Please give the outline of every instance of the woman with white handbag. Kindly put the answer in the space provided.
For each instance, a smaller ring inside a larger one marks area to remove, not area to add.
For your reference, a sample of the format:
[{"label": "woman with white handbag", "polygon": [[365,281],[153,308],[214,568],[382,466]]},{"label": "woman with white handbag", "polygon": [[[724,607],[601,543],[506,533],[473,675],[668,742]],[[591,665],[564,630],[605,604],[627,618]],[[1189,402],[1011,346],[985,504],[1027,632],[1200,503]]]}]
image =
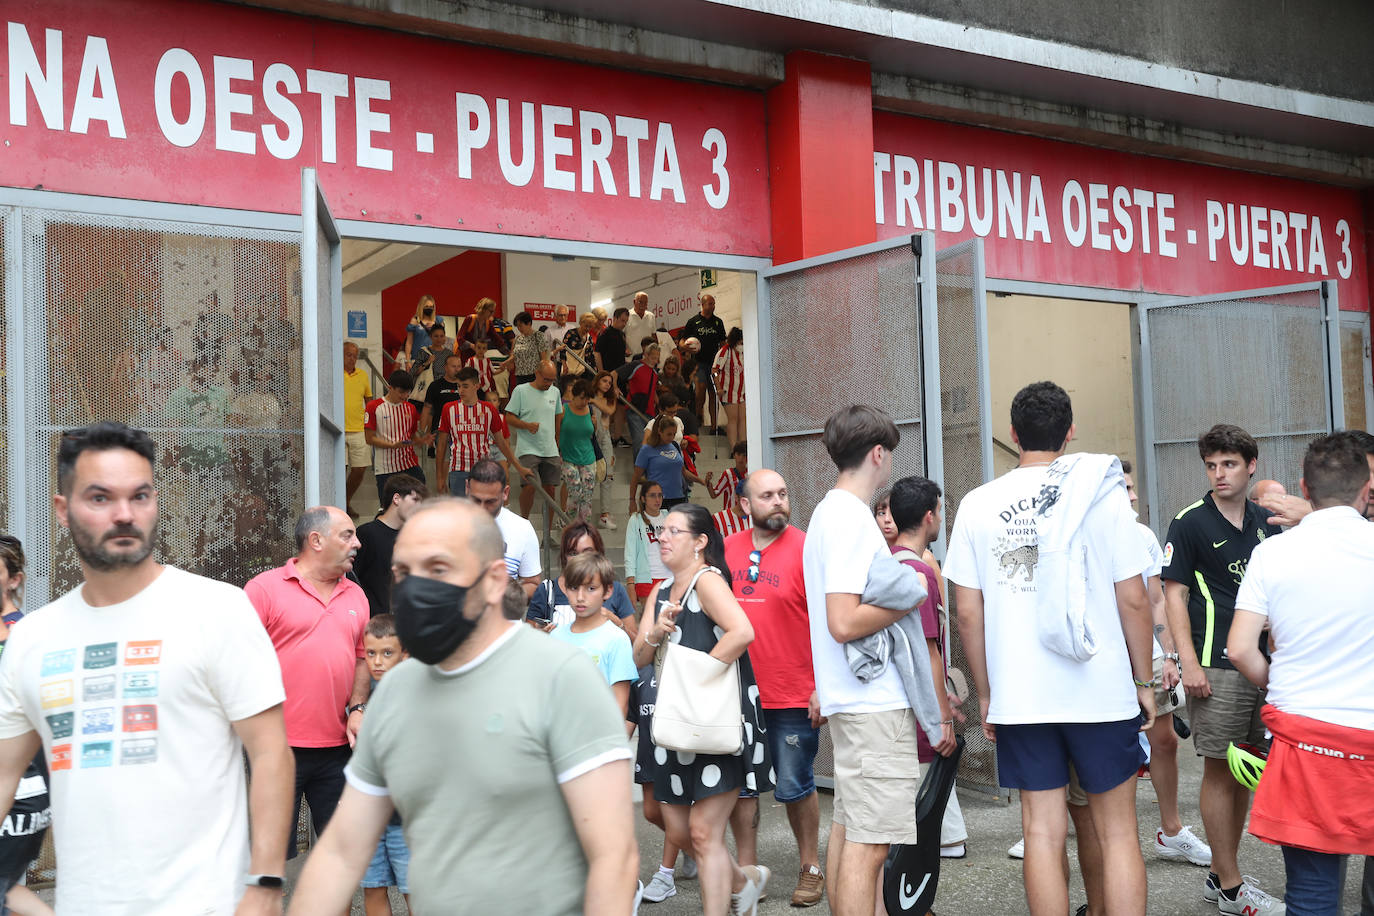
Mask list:
[{"label": "woman with white handbag", "polygon": [[725,845],[725,827],[741,790],[769,791],[774,785],[757,686],[746,651],[754,631],[732,592],[721,537],[705,507],[683,503],[669,511],[658,545],[669,576],[650,593],[635,645],[635,664],[642,666],[656,658],[657,701],[650,726],[654,744],[654,795],[662,807],[668,838],[697,860],[704,916],[754,915],[770,871],[762,866],[738,866]]}]

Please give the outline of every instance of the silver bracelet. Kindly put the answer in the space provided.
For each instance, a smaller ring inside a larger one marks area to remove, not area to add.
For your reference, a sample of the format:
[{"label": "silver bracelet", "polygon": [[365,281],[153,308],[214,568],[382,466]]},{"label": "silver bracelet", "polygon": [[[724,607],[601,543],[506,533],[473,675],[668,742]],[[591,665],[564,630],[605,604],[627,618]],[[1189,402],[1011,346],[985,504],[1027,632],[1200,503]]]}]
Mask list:
[{"label": "silver bracelet", "polygon": [[661,642],[659,643],[654,643],[648,640],[647,635],[646,635],[644,640],[646,644],[651,647],[657,648],[661,646]]}]

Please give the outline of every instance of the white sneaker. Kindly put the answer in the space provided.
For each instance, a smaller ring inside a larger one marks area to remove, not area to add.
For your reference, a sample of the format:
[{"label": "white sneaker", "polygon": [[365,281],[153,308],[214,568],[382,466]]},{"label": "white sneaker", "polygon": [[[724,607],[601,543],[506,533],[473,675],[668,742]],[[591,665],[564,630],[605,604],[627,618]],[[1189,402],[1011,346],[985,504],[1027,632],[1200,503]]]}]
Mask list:
[{"label": "white sneaker", "polygon": [[666,875],[661,871],[656,871],[649,883],[644,889],[642,899],[648,902],[660,902],[676,894],[677,892],[673,878]]},{"label": "white sneaker", "polygon": [[757,916],[758,904],[771,874],[770,870],[763,866],[741,866],[746,875],[746,884],[739,892],[731,894],[730,916]]},{"label": "white sneaker", "polygon": [[1235,900],[1229,900],[1220,894],[1217,901],[1220,913],[1238,916],[1284,916],[1286,912],[1286,905],[1278,899],[1264,892],[1250,883],[1250,879],[1246,877]]},{"label": "white sneaker", "polygon": [[1190,826],[1183,826],[1177,835],[1169,836],[1163,833],[1162,828],[1157,830],[1154,849],[1159,857],[1169,859],[1185,859],[1192,864],[1200,866],[1210,866],[1212,859],[1211,849],[1192,832]]},{"label": "white sneaker", "polygon": [[946,846],[942,846],[940,850],[940,858],[946,858],[958,859],[966,857],[966,844],[961,843]]},{"label": "white sneaker", "polygon": [[1024,837],[1015,843],[1008,851],[1009,856],[1016,859],[1025,859],[1024,846]]},{"label": "white sneaker", "polygon": [[682,856],[682,864],[676,875],[686,880],[693,880],[698,877],[699,871],[697,864],[692,858],[684,853]]},{"label": "white sneaker", "polygon": [[609,530],[616,530],[617,526],[613,519],[606,513],[602,513],[599,520],[599,527]]}]

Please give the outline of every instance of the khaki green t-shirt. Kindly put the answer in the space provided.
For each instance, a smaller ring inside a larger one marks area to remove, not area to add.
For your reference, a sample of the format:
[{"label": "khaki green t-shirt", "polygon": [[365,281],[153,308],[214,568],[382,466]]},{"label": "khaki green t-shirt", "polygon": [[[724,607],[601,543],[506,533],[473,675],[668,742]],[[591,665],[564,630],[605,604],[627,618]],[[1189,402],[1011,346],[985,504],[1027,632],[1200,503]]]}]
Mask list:
[{"label": "khaki green t-shirt", "polygon": [[389,795],[401,817],[410,853],[409,888],[416,911],[451,914],[536,913],[554,916],[581,914],[588,866],[559,786],[610,761],[630,758],[623,722],[612,692],[586,653],[516,623],[476,660],[450,673],[408,658],[385,675],[368,705],[359,739],[346,773],[350,786],[372,795]]}]

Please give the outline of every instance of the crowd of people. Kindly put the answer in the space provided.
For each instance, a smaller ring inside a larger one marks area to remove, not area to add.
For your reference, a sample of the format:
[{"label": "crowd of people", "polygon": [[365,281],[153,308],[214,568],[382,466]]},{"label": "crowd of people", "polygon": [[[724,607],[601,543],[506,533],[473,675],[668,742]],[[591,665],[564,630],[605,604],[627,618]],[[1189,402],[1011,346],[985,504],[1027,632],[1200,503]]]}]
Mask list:
[{"label": "crowd of people", "polygon": [[[1075,432],[1069,395],[1049,381],[1025,386],[1010,407],[1018,467],[961,497],[942,569],[930,549],[946,531],[940,486],[920,476],[889,480],[900,433],[883,410],[857,404],[832,415],[822,436],[835,480],[803,530],[793,523],[786,479],[737,451],[721,481],[696,479],[673,448],[676,418],[657,412],[636,461],[623,569],[610,561],[594,514],[580,511],[562,531],[557,572],[540,569],[534,525],[509,508],[511,471],[554,487],[538,436],[552,413],[592,417],[596,378],[576,377],[566,405],[544,358],[501,414],[484,399],[474,367],[453,371],[459,396],[436,410],[453,453],[431,496],[415,445],[427,445],[404,379],[367,407],[367,441],[377,452],[411,450],[385,467],[378,517],[360,526],[340,507],[309,507],[295,523],[295,556],[245,583],[222,583],[159,562],[154,553],[159,514],[156,447],[143,431],[109,422],[62,435],[54,511],[80,558],[82,585],[24,616],[22,544],[0,537],[0,805],[13,804],[0,834],[0,877],[14,913],[49,911],[17,882],[50,822],[58,859],[57,911],[79,913],[279,913],[303,798],[318,834],[293,891],[291,913],[338,914],[361,885],[368,916],[391,912],[387,888],[397,888],[417,912],[635,913],[696,880],[705,915],[754,914],[779,863],[758,861],[759,796],[768,793],[785,808],[796,847],[793,907],[828,902],[838,916],[881,914],[884,864],[893,845],[936,844],[944,857],[963,857],[969,839],[954,795],[936,837],[918,835],[914,812],[924,764],[956,752],[970,679],[1001,784],[1020,794],[1026,901],[1034,916],[1071,912],[1065,841],[1072,820],[1087,900],[1078,914],[1144,914],[1150,906],[1136,810],[1136,779],[1147,767],[1161,805],[1154,854],[1209,869],[1197,890],[1223,914],[1338,914],[1347,855],[1373,853],[1374,639],[1361,589],[1374,573],[1374,436],[1351,430],[1317,438],[1304,456],[1300,497],[1266,485],[1261,504],[1250,499],[1259,446],[1245,430],[1219,423],[1197,439],[1209,491],[1171,520],[1164,546],[1136,519],[1130,466],[1113,456],[1066,452]],[[1198,801],[1206,843],[1179,820],[1175,713],[1184,708],[1204,774]],[[1237,848],[1248,830],[1282,849],[1288,882],[1281,899],[1242,874]],[[833,748],[835,802],[822,864],[815,759],[824,723]],[[663,831],[660,861],[640,867],[630,786],[642,786],[642,816]],[[709,695],[731,721],[702,724],[688,708]],[[726,503],[716,514],[682,492],[687,478]],[[952,667],[951,634],[956,625],[968,671]],[[1374,866],[1365,865],[1366,907],[1374,907]]]}]

